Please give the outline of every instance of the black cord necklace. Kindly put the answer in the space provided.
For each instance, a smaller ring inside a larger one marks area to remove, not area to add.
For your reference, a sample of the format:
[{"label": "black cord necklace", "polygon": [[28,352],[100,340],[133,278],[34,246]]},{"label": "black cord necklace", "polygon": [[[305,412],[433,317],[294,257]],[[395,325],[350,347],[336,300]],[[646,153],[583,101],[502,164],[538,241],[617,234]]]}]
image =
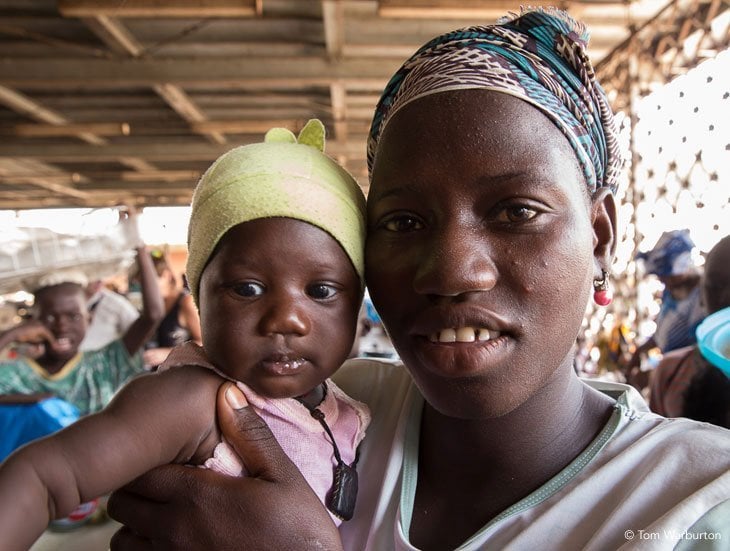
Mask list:
[{"label": "black cord necklace", "polygon": [[[333,484],[325,499],[325,504],[328,510],[343,520],[350,520],[353,515],[358,489],[358,478],[356,467],[359,456],[359,447],[352,465],[348,466],[342,459],[331,430],[325,420],[325,414],[317,407],[310,406],[298,397],[294,398],[308,409],[312,417],[322,425],[331,442],[335,459],[337,463],[334,468],[333,479]],[[324,402],[327,395],[327,384],[322,382],[323,396],[320,404]]]}]

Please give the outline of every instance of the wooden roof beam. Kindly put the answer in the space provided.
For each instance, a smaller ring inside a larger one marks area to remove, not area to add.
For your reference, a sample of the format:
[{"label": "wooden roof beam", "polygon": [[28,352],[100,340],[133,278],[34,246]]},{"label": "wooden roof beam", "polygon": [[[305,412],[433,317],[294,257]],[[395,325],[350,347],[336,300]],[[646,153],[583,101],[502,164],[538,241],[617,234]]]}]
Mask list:
[{"label": "wooden roof beam", "polygon": [[[153,85],[154,90],[167,102],[169,106],[173,109],[194,128],[194,124],[206,122],[207,118],[189,97],[182,88],[168,83]],[[214,131],[203,133],[214,142],[219,144],[223,144],[227,143],[225,136],[219,132]]]},{"label": "wooden roof beam", "polygon": [[125,0],[121,2],[111,2],[107,0],[59,0],[58,8],[63,17],[96,17],[100,15],[123,18],[163,18],[178,17],[182,18],[237,17],[253,17],[261,14],[261,0]]},{"label": "wooden roof beam", "polygon": [[136,171],[140,172],[149,171],[155,171],[156,167],[150,163],[143,159],[138,157],[121,157],[117,159],[119,163]]},{"label": "wooden roof beam", "polygon": [[78,199],[86,199],[91,195],[87,192],[81,191],[71,185],[54,181],[54,178],[65,173],[59,169],[35,159],[18,157],[14,158],[0,158],[0,184],[5,182],[6,178],[10,179],[15,174],[31,174],[34,176],[28,176],[24,182],[67,197],[72,197]]},{"label": "wooden roof beam", "polygon": [[215,87],[235,86],[250,89],[274,87],[299,91],[303,86],[328,86],[334,80],[341,80],[348,85],[373,86],[380,90],[402,63],[401,57],[383,58],[361,58],[344,61],[322,59],[317,57],[247,58],[186,58],[164,59],[152,58],[103,60],[70,58],[36,59],[4,56],[0,58],[0,84],[7,86],[17,86],[45,88],[110,86],[153,86],[167,84],[175,86],[194,84]]},{"label": "wooden roof beam", "polygon": [[303,119],[282,119],[280,120],[259,120],[255,121],[251,120],[211,121],[191,122],[191,129],[198,133],[207,134],[213,133],[228,134],[242,134],[251,135],[264,134],[270,129],[274,127],[280,127],[287,128],[293,131],[297,131],[302,128],[307,121]]},{"label": "wooden roof beam", "polygon": [[457,3],[450,0],[378,0],[378,15],[382,17],[403,18],[470,18],[475,20],[481,18],[493,20],[504,15],[509,11],[515,11],[515,3],[509,1],[491,0],[487,2],[480,0],[461,0]]},{"label": "wooden roof beam", "polygon": [[0,102],[10,109],[29,118],[40,122],[59,125],[67,122],[65,118],[51,110],[46,108],[39,103],[24,95],[10,88],[0,85]]},{"label": "wooden roof beam", "polygon": [[64,123],[60,124],[18,124],[13,127],[13,135],[20,137],[31,137],[35,138],[48,137],[77,136],[87,134],[92,134],[96,136],[126,136],[130,134],[130,125],[127,123]]},{"label": "wooden roof beam", "polygon": [[332,115],[334,122],[334,136],[341,141],[346,141],[348,137],[347,117],[347,94],[345,86],[340,82],[335,82],[330,87],[330,93],[332,109]]},{"label": "wooden roof beam", "polygon": [[343,53],[343,47],[345,42],[344,29],[345,16],[343,2],[336,0],[322,0],[322,6],[324,33],[327,55],[333,59],[338,59],[342,57]]},{"label": "wooden roof beam", "polygon": [[[75,185],[81,182],[96,186],[103,186],[98,182],[115,182],[115,185],[122,183],[157,182],[168,183],[184,182],[190,184],[198,181],[202,173],[194,170],[152,170],[143,172],[132,171],[112,172],[89,172],[85,171],[83,176],[77,173],[61,173],[44,175],[43,180],[47,183],[68,186]],[[9,172],[3,175],[2,160],[0,160],[0,178],[3,184],[17,185],[29,183],[33,178],[37,178],[37,174],[28,170],[28,172]]]},{"label": "wooden roof beam", "polygon": [[[0,102],[10,109],[16,112],[38,121],[52,125],[63,125],[68,124],[68,120],[61,115],[51,110],[46,108],[39,103],[24,95],[10,88],[0,84]],[[101,145],[106,144],[106,140],[93,133],[83,131],[74,135],[82,140],[94,145]]]},{"label": "wooden roof beam", "polygon": [[[231,144],[195,143],[188,140],[178,141],[169,140],[164,141],[112,144],[91,148],[83,144],[21,144],[0,140],[0,157],[24,157],[44,160],[48,162],[71,163],[98,163],[115,162],[124,157],[138,157],[150,162],[180,161],[184,162],[197,161],[211,162],[231,148]],[[364,159],[366,154],[361,136],[353,136],[346,142],[338,140],[329,140],[327,144],[327,152],[333,156],[345,155],[350,159]],[[243,145],[252,141],[239,141],[232,145]]]},{"label": "wooden roof beam", "polygon": [[82,20],[110,50],[118,54],[127,55],[137,58],[143,53],[144,48],[122,23],[116,18],[105,15],[98,15],[94,17],[84,17]]}]

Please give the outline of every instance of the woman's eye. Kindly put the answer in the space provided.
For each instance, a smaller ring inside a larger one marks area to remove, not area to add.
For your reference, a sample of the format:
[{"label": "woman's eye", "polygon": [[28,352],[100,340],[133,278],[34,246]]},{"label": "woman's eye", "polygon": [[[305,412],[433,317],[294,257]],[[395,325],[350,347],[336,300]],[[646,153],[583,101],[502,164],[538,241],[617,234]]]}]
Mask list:
[{"label": "woman's eye", "polygon": [[396,232],[408,232],[423,229],[423,224],[419,219],[413,216],[405,215],[397,215],[386,220],[383,226],[386,230]]},{"label": "woman's eye", "polygon": [[505,223],[516,223],[529,221],[539,214],[536,209],[524,205],[508,206],[500,210],[497,216],[497,221]]},{"label": "woman's eye", "polygon": [[254,297],[262,295],[264,292],[264,288],[262,284],[251,282],[245,282],[247,283],[238,284],[233,287],[234,292],[240,296],[245,297]]},{"label": "woman's eye", "polygon": [[337,291],[333,286],[325,284],[316,284],[311,286],[307,288],[307,293],[311,298],[316,299],[326,299],[330,298],[335,295]]}]

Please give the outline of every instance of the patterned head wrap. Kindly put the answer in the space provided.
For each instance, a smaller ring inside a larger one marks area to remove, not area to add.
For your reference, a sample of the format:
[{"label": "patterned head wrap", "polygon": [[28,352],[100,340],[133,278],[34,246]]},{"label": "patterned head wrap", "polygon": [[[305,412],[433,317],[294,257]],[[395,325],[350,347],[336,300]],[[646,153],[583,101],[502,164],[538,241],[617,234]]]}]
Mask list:
[{"label": "patterned head wrap", "polygon": [[291,218],[309,223],[329,233],[340,245],[351,261],[362,283],[364,279],[365,199],[361,188],[350,174],[324,153],[325,129],[319,120],[311,119],[296,138],[288,129],[275,128],[268,131],[264,142],[234,148],[215,161],[202,176],[193,194],[191,216],[188,232],[188,256],[186,273],[195,302],[199,305],[199,286],[202,273],[217,244],[227,231],[239,224],[257,219],[273,217]]},{"label": "patterned head wrap", "polygon": [[484,89],[513,95],[537,107],[557,125],[572,145],[591,191],[606,186],[614,192],[622,163],[613,116],[604,92],[597,81],[586,51],[588,34],[584,27],[560,10],[547,8],[523,10],[522,15],[503,19],[496,25],[470,27],[450,32],[430,40],[404,63],[387,85],[376,108],[368,142],[368,166],[371,173],[377,144],[387,123],[398,110],[418,98],[440,92],[464,89]]},{"label": "patterned head wrap", "polygon": [[689,235],[689,229],[668,231],[662,234],[651,251],[637,253],[636,258],[643,261],[646,272],[659,276],[665,276],[681,275],[697,273],[697,268],[692,258],[692,252],[695,246]]}]

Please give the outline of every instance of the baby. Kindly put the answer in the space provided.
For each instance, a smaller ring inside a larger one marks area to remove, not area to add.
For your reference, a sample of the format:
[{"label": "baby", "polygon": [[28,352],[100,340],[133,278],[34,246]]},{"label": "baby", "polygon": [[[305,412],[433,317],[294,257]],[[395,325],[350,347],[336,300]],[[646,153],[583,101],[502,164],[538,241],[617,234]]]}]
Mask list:
[{"label": "baby", "polygon": [[0,535],[11,549],[27,549],[52,519],[64,516],[80,503],[116,489],[156,466],[169,463],[203,465],[233,475],[246,474],[240,460],[221,439],[215,412],[216,394],[225,380],[235,381],[248,401],[265,420],[283,448],[330,511],[336,523],[352,517],[357,486],[355,467],[358,447],[370,419],[368,408],[345,395],[329,378],[347,358],[352,348],[363,290],[363,255],[365,228],[365,199],[355,180],[324,153],[324,126],[312,119],[296,137],[286,129],[271,129],[263,142],[233,149],[217,160],[202,177],[194,193],[188,237],[187,278],[201,317],[203,347],[189,343],[174,351],[160,371],[141,376],[124,387],[107,408],[51,436],[22,447],[0,465]]}]

